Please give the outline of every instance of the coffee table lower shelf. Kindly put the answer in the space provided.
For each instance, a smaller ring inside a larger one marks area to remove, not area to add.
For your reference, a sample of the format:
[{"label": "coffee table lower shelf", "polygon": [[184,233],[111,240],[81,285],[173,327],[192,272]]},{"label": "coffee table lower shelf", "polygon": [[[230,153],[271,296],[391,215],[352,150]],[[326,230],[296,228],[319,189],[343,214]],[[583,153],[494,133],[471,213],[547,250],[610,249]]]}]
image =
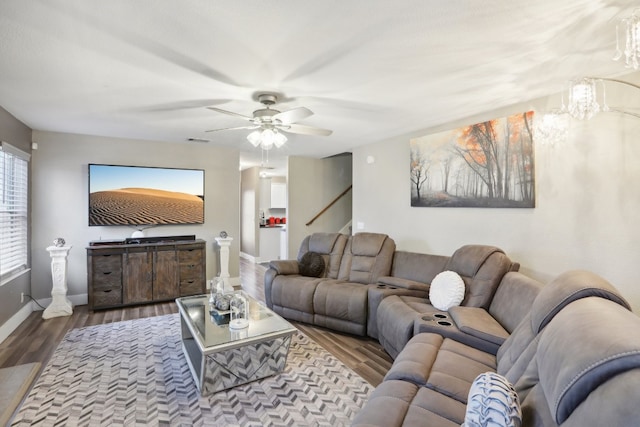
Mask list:
[{"label": "coffee table lower shelf", "polygon": [[229,348],[201,349],[187,326],[183,322],[182,329],[182,347],[195,382],[202,396],[211,394],[280,373],[285,367],[292,336],[295,331],[287,331],[267,337],[259,341],[252,341]]}]

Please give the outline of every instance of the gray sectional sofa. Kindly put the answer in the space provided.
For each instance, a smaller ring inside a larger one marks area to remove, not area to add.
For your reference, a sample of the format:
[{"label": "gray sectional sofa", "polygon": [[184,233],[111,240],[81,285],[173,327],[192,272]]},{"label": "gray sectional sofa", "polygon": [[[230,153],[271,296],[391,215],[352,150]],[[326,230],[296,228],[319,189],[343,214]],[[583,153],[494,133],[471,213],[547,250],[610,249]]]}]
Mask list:
[{"label": "gray sectional sofa", "polygon": [[[392,367],[353,422],[353,426],[461,426],[473,405],[467,401],[474,379],[485,372],[495,372],[509,381],[520,402],[523,426],[638,425],[640,410],[636,402],[640,396],[640,319],[630,311],[629,305],[614,287],[597,275],[584,271],[570,271],[544,285],[518,272],[518,267],[498,248],[480,245],[465,245],[449,256],[422,254],[395,250],[395,242],[384,234],[362,233],[352,236],[318,233],[305,238],[296,260],[272,261],[265,275],[266,305],[287,318],[377,339],[395,360]],[[433,307],[429,300],[430,282],[444,270],[456,271],[465,282],[465,294],[461,304],[442,311]],[[304,265],[299,262],[310,252],[324,261],[324,268],[314,277],[303,276]]]}]

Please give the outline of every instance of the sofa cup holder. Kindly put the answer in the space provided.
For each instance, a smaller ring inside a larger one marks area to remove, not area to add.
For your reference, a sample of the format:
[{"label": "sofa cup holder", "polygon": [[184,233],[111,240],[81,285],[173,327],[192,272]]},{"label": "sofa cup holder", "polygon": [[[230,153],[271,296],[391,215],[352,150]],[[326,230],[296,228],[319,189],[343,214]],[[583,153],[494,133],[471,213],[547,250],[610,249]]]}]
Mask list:
[{"label": "sofa cup holder", "polygon": [[452,326],[452,324],[449,320],[448,316],[446,314],[440,313],[436,313],[434,314],[430,314],[422,316],[421,320],[429,322],[433,322],[441,326]]},{"label": "sofa cup holder", "polygon": [[397,287],[384,284],[378,284],[376,287],[379,289],[397,289]]}]

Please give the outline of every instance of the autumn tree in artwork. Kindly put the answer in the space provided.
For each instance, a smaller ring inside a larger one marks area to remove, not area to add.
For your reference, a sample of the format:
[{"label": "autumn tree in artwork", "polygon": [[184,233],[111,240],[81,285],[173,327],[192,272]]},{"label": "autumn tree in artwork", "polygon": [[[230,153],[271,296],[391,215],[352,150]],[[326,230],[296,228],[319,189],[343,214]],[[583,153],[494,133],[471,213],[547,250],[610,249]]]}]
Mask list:
[{"label": "autumn tree in artwork", "polygon": [[492,120],[461,128],[457,141],[453,148],[458,157],[463,160],[473,174],[460,177],[469,180],[474,176],[483,184],[480,189],[476,185],[462,186],[472,191],[465,196],[476,197],[485,196],[491,199],[516,200],[531,201],[533,197],[533,187],[534,183],[533,170],[533,149],[531,127],[532,111],[521,115],[510,116],[505,120]]},{"label": "autumn tree in artwork", "polygon": [[534,197],[535,176],[534,175],[535,168],[533,150],[533,142],[531,123],[532,125],[532,114],[523,113],[521,122],[517,122],[522,128],[518,134],[519,150],[517,150],[518,158],[517,164],[519,168],[518,175],[520,182],[521,198],[526,201],[533,201]]},{"label": "autumn tree in artwork", "polygon": [[452,158],[449,156],[442,159],[441,164],[442,172],[443,192],[447,194],[449,193],[449,182],[452,166]]},{"label": "autumn tree in artwork", "polygon": [[484,182],[488,198],[500,197],[499,188],[496,183],[500,178],[502,174],[497,159],[497,141],[495,129],[496,125],[496,120],[476,124],[462,128],[458,139],[458,143],[454,148],[456,152],[464,161],[473,172]]},{"label": "autumn tree in artwork", "polygon": [[410,170],[410,179],[416,193],[416,198],[420,201],[422,188],[428,177],[429,164],[426,158],[421,153],[419,147],[414,147],[411,149]]}]

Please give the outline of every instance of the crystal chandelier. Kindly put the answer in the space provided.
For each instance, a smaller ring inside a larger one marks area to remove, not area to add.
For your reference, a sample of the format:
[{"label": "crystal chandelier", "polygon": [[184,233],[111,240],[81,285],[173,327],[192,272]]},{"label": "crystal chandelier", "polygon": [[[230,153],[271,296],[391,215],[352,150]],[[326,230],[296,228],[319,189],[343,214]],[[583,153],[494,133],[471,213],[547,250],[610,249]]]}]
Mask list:
[{"label": "crystal chandelier", "polygon": [[[583,77],[569,82],[568,97],[568,104],[564,105],[564,93],[562,100],[562,106],[560,112],[567,113],[573,118],[581,120],[588,120],[592,118],[600,112],[615,112],[640,118],[640,114],[621,107],[611,107],[607,104],[606,99],[605,82],[612,84],[621,84],[636,89],[640,89],[640,86],[633,83],[621,80],[608,78]],[[598,93],[598,85],[600,88],[601,94]]]},{"label": "crystal chandelier", "polygon": [[287,140],[286,136],[278,131],[275,127],[264,125],[259,129],[255,130],[247,136],[247,140],[255,147],[260,147],[264,150],[269,150],[274,147],[279,148],[285,144]]},{"label": "crystal chandelier", "polygon": [[568,116],[559,111],[535,115],[533,129],[534,137],[544,145],[548,145],[552,146],[562,144],[566,142],[568,138],[568,128],[569,130]]},{"label": "crystal chandelier", "polygon": [[[640,8],[634,10],[631,16],[620,20],[620,22],[616,27],[616,52],[613,58],[615,60],[620,60],[624,54],[625,60],[625,66],[628,68],[632,68],[638,70],[640,66],[640,17]],[[624,50],[621,50],[620,45],[620,38],[619,36],[620,30],[621,25],[625,37]]]},{"label": "crystal chandelier", "polygon": [[[577,79],[569,82],[568,101],[568,106],[563,104],[562,108],[574,118],[581,120],[589,120],[601,111],[609,111],[605,98],[605,89],[601,79],[597,79],[588,77]],[[602,88],[602,99],[603,105],[599,105],[597,94],[597,83],[600,83]]]}]

